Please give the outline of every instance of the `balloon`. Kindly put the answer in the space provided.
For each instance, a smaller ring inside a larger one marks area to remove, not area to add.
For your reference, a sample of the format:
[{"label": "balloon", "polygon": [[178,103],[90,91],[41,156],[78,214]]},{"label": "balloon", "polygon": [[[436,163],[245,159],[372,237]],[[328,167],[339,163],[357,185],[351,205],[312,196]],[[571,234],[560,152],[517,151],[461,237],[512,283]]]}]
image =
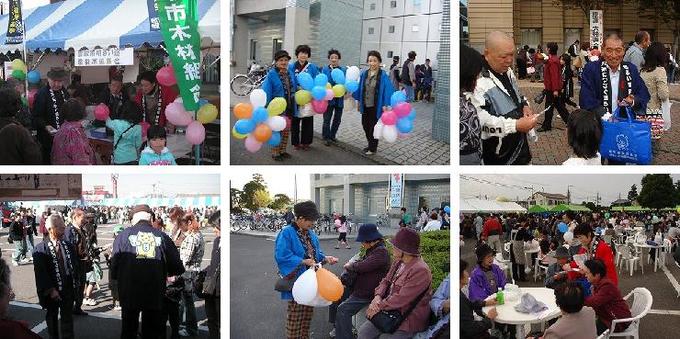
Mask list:
[{"label": "balloon", "polygon": [[336,301],[340,299],[344,291],[344,288],[340,280],[336,275],[329,271],[324,268],[319,268],[316,272],[316,276],[317,280],[319,295],[325,299],[329,301]]},{"label": "balloon", "polygon": [[292,289],[293,298],[298,304],[307,305],[313,301],[316,297],[318,292],[317,278],[315,273],[314,268],[308,268],[297,280],[296,279]]},{"label": "balloon", "polygon": [[396,126],[397,130],[401,133],[408,133],[412,131],[413,129],[413,122],[407,118],[402,118],[404,119],[399,119],[396,124]]},{"label": "balloon", "polygon": [[267,144],[272,147],[274,147],[278,146],[281,142],[281,134],[278,132],[272,132],[271,138],[268,140]]},{"label": "balloon", "polygon": [[324,99],[325,100],[332,100],[334,97],[334,93],[332,89],[326,89],[326,95]]},{"label": "balloon", "polygon": [[312,90],[312,97],[317,100],[322,100],[324,99],[326,95],[326,91],[323,87],[319,86],[315,86]]},{"label": "balloon", "polygon": [[396,122],[397,118],[396,114],[392,111],[386,111],[382,113],[381,117],[381,121],[386,125],[394,125]]},{"label": "balloon", "polygon": [[333,80],[336,84],[343,84],[346,82],[345,75],[341,69],[340,68],[336,68],[331,72],[331,76]]},{"label": "balloon", "polygon": [[12,70],[20,70],[24,72],[25,74],[27,71],[27,67],[23,60],[19,59],[16,59],[11,62]]},{"label": "balloon", "polygon": [[382,137],[382,133],[384,128],[384,123],[383,125],[382,121],[378,120],[378,121],[374,127],[373,136],[374,139],[379,139]]},{"label": "balloon", "polygon": [[300,90],[295,93],[295,100],[298,105],[305,105],[312,101],[312,96],[310,92],[306,90]]},{"label": "balloon", "polygon": [[41,76],[39,71],[37,70],[32,70],[27,74],[28,82],[31,84],[36,84],[40,82]]},{"label": "balloon", "polygon": [[174,100],[173,102],[179,103],[183,104],[183,98],[181,96],[177,96]]},{"label": "balloon", "polygon": [[12,77],[15,79],[23,81],[25,79],[26,75],[26,73],[22,70],[18,69],[14,69],[12,72]]},{"label": "balloon", "polygon": [[158,70],[156,77],[157,81],[158,79],[158,83],[162,85],[167,87],[175,85],[177,82],[172,66],[168,65],[167,65]]},{"label": "balloon", "polygon": [[411,111],[407,117],[409,120],[414,121],[416,117],[416,113],[415,110],[411,110]]},{"label": "balloon", "polygon": [[328,82],[328,77],[323,73],[319,73],[316,77],[314,81],[315,86],[318,86],[325,87]]},{"label": "balloon", "polygon": [[248,136],[247,135],[239,133],[238,133],[235,128],[236,127],[232,128],[232,135],[237,139],[244,139]]},{"label": "balloon", "polygon": [[393,125],[387,125],[383,128],[383,132],[382,130],[384,140],[391,143],[396,141],[398,136],[397,128]]},{"label": "balloon", "polygon": [[450,206],[445,206],[444,208],[444,212],[447,214],[450,214]]},{"label": "balloon", "polygon": [[275,116],[269,118],[266,123],[273,131],[281,131],[285,129],[286,127],[286,119],[283,117],[279,116]]},{"label": "balloon", "polygon": [[563,235],[563,238],[566,243],[571,243],[572,239],[573,241],[574,235],[573,237],[573,232],[569,231]]},{"label": "balloon", "polygon": [[411,105],[407,102],[402,102],[395,105],[397,106],[392,106],[394,111],[399,118],[405,117],[409,115],[411,111]]},{"label": "balloon", "polygon": [[243,119],[237,121],[234,126],[234,129],[240,134],[246,135],[252,132],[255,128],[256,123],[249,119]]},{"label": "balloon", "polygon": [[212,122],[216,119],[218,114],[218,110],[216,106],[212,104],[207,104],[200,107],[197,113],[197,120],[204,124],[207,124]]},{"label": "balloon", "polygon": [[253,90],[250,95],[250,100],[251,104],[255,107],[265,107],[267,102],[267,96],[265,91],[261,89],[257,89]]},{"label": "balloon", "polygon": [[265,121],[269,118],[269,114],[267,110],[263,107],[258,107],[253,113],[252,119],[251,119],[256,125]]},{"label": "balloon", "polygon": [[96,106],[94,111],[94,115],[96,120],[105,121],[109,118],[110,112],[110,110],[108,106],[102,103]]},{"label": "balloon", "polygon": [[284,112],[287,106],[287,104],[286,100],[282,97],[276,97],[271,101],[267,107],[267,110],[269,114],[269,116],[276,116]]},{"label": "balloon", "polygon": [[345,74],[346,82],[351,81],[357,81],[359,80],[361,71],[360,70],[357,66],[349,66]]},{"label": "balloon", "polygon": [[139,123],[142,129],[142,137],[143,139],[146,138],[148,129],[149,129],[150,125],[148,122],[144,121],[143,121]]},{"label": "balloon", "polygon": [[26,97],[22,96],[21,99],[22,105],[25,106],[29,106],[28,101]]},{"label": "balloon", "polygon": [[328,101],[324,100],[313,100],[312,103],[312,110],[317,113],[321,114],[325,113],[328,107]]},{"label": "balloon", "polygon": [[359,89],[359,82],[355,81],[349,81],[345,83],[346,91],[350,93],[352,93]]},{"label": "balloon", "polygon": [[308,306],[317,307],[326,307],[332,304],[333,302],[330,301],[325,299],[319,294],[317,292],[317,294],[313,300],[308,304]]},{"label": "balloon", "polygon": [[165,113],[167,120],[172,124],[178,126],[186,126],[190,124],[193,120],[191,116],[184,108],[183,104],[174,102],[169,104],[166,108]]},{"label": "balloon", "polygon": [[339,98],[344,96],[346,92],[345,86],[340,84],[333,86],[332,90],[335,98]]},{"label": "balloon", "polygon": [[391,106],[392,107],[396,107],[399,103],[407,101],[406,100],[406,96],[404,92],[402,91],[395,91],[392,95],[390,100]]},{"label": "balloon", "polygon": [[208,99],[202,98],[198,101],[199,107],[201,107],[209,103]]},{"label": "balloon", "polygon": [[262,143],[258,142],[253,135],[249,135],[245,140],[245,147],[249,152],[254,153],[260,150]]},{"label": "balloon", "polygon": [[249,103],[240,103],[234,106],[234,114],[236,118],[241,119],[250,119],[252,116],[253,110],[253,106]]},{"label": "balloon", "polygon": [[311,91],[314,86],[314,80],[310,74],[305,72],[303,72],[298,74],[297,79],[298,83],[304,90]]},{"label": "balloon", "polygon": [[259,124],[257,126],[252,134],[258,142],[262,143],[267,142],[270,138],[272,134],[272,131],[270,127],[266,124]]},{"label": "balloon", "polygon": [[192,121],[188,126],[186,130],[186,139],[190,144],[194,145],[198,145],[202,143],[205,139],[205,129],[203,125],[200,121]]}]

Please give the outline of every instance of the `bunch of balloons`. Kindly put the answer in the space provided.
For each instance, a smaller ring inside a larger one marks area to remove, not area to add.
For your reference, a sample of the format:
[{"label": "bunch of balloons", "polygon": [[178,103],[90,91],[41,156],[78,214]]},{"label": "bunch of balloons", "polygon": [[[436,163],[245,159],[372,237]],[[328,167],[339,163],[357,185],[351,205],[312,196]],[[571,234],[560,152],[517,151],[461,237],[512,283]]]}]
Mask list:
[{"label": "bunch of balloons", "polygon": [[445,206],[444,208],[444,212],[448,215],[450,215],[450,206]]},{"label": "bunch of balloons", "polygon": [[301,275],[295,282],[292,291],[294,300],[299,304],[316,307],[322,307],[327,306],[340,299],[344,291],[344,288],[339,278],[331,272],[321,267],[315,270],[315,267],[311,267]]},{"label": "bunch of balloons", "polygon": [[165,111],[166,119],[172,124],[176,126],[187,126],[186,131],[186,138],[189,143],[193,145],[200,145],[205,139],[205,128],[203,125],[213,122],[217,118],[218,112],[217,107],[206,100],[199,101],[199,108],[195,115],[196,120],[194,120],[194,112],[190,112],[185,110],[182,98],[178,96],[173,103],[168,104]]},{"label": "bunch of balloons", "polygon": [[291,122],[279,115],[286,111],[287,104],[286,100],[282,97],[273,98],[265,108],[267,101],[267,96],[263,89],[255,89],[250,95],[250,103],[239,103],[234,108],[234,114],[238,120],[235,124],[232,130],[232,135],[238,139],[245,139],[245,147],[249,152],[254,153],[261,149],[262,145],[265,143],[272,147],[278,146],[281,142],[281,136],[280,131],[284,130]]},{"label": "bunch of balloons", "polygon": [[398,137],[406,137],[413,129],[413,123],[416,116],[416,112],[406,100],[405,92],[397,91],[392,94],[390,105],[392,109],[388,111],[383,112],[380,119],[375,126],[373,135],[375,139],[382,139],[388,142],[392,143],[396,141]]},{"label": "bunch of balloons", "polygon": [[346,71],[347,75],[340,69],[336,68],[331,72],[331,76],[336,85],[331,86],[328,78],[325,74],[321,73],[314,78],[308,73],[298,73],[297,80],[302,89],[295,93],[295,100],[297,104],[303,106],[311,103],[312,110],[318,114],[323,114],[326,110],[328,106],[328,101],[343,97],[347,92],[352,93],[359,88],[360,69],[355,66],[351,66]]},{"label": "bunch of balloons", "polygon": [[170,63],[158,70],[156,74],[156,78],[159,84],[163,86],[169,87],[175,85],[177,82],[174,71],[173,67]]},{"label": "bunch of balloons", "polygon": [[16,59],[11,62],[12,70],[11,77],[18,80],[22,81],[26,79],[27,71],[27,65],[20,59]]}]

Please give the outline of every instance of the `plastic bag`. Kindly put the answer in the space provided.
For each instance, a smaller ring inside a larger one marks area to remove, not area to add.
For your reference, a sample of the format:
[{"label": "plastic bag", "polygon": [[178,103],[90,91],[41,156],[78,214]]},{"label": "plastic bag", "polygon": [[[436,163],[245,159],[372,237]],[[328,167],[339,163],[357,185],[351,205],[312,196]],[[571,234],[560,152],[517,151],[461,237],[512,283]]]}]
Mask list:
[{"label": "plastic bag", "polygon": [[665,100],[667,101],[662,102],[661,107],[663,119],[664,123],[663,128],[664,131],[667,131],[671,129],[671,108],[672,104],[669,100]]}]

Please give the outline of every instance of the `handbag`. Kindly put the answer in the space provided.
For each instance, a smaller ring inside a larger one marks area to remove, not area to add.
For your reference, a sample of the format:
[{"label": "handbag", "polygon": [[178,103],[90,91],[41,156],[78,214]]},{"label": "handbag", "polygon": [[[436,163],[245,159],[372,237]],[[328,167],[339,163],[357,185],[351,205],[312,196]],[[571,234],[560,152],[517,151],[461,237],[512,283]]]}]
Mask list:
[{"label": "handbag", "polygon": [[541,104],[544,100],[546,96],[546,90],[543,90],[537,95],[533,99],[536,104]]},{"label": "handbag", "polygon": [[279,292],[291,292],[294,284],[296,275],[298,271],[304,264],[299,264],[292,272],[285,276],[280,276],[280,278],[276,281],[274,289]]},{"label": "handbag", "polygon": [[623,162],[641,164],[645,165],[650,164],[652,160],[651,129],[651,124],[646,121],[634,120],[634,113],[631,107],[626,106],[627,120],[620,120],[621,107],[618,107],[613,116],[613,121],[603,121],[603,133],[600,145],[600,152],[603,158]]},{"label": "handbag", "polygon": [[[428,290],[430,286],[428,285],[422,293],[414,300],[409,307],[403,314],[398,310],[382,310],[369,319],[372,324],[382,333],[392,334],[397,331],[402,322],[406,319],[417,305]],[[397,270],[395,269],[390,280],[390,285],[383,295],[385,297],[390,288]]]}]

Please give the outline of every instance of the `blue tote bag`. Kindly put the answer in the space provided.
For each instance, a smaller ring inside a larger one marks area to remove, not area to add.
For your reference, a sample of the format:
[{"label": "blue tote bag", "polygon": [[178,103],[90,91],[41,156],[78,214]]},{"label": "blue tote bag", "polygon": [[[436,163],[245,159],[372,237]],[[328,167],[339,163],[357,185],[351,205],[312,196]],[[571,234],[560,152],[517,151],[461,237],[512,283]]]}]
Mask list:
[{"label": "blue tote bag", "polygon": [[620,117],[621,106],[615,111],[613,121],[603,121],[603,134],[600,146],[600,153],[603,158],[628,163],[632,163],[646,165],[651,163],[652,159],[651,130],[651,122],[634,120],[635,114],[630,107],[625,107],[627,115],[627,119]]}]

